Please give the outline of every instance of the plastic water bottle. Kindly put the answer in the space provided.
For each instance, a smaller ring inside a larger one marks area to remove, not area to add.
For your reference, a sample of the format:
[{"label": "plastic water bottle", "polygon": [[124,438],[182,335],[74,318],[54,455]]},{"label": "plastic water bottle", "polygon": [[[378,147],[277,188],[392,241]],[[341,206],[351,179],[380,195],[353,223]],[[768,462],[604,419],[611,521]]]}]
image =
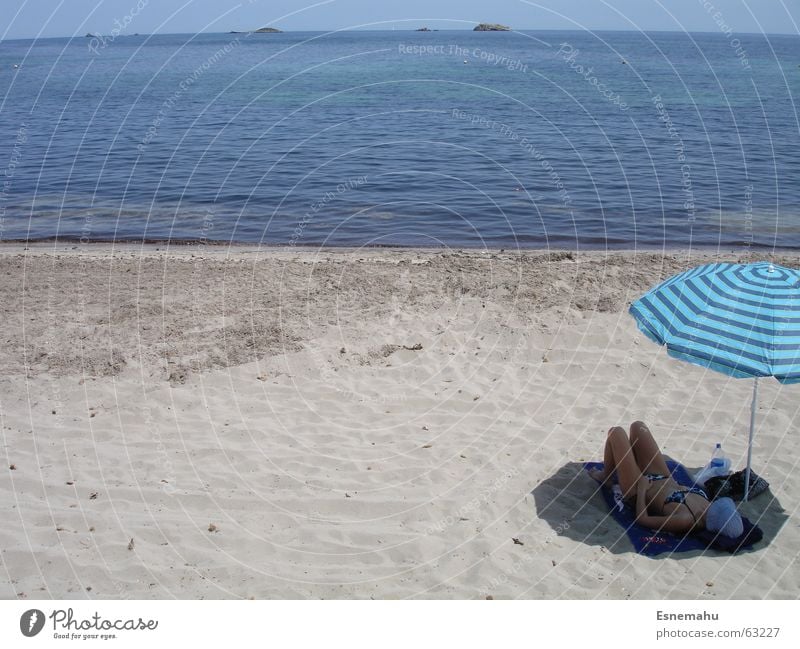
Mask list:
[{"label": "plastic water bottle", "polygon": [[711,458],[709,465],[714,473],[711,477],[719,475],[724,475],[727,473],[730,466],[730,460],[724,456],[722,449],[721,444],[717,443]]},{"label": "plastic water bottle", "polygon": [[694,478],[695,483],[701,485],[711,478],[718,476],[723,476],[729,473],[731,462],[729,458],[725,457],[720,443],[716,443],[711,459],[708,463]]}]

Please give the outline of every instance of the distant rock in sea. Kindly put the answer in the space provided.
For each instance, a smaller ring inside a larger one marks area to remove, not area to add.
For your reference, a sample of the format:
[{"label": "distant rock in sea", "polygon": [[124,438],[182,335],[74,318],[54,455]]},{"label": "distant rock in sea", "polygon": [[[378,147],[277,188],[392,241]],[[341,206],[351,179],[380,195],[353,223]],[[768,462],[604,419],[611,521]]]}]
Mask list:
[{"label": "distant rock in sea", "polygon": [[91,33],[87,33],[85,36],[85,38],[96,38],[99,36],[95,36],[97,35]]},{"label": "distant rock in sea", "polygon": [[230,34],[240,34],[263,33],[282,33],[282,30],[272,27],[263,27],[256,30],[238,31],[234,30],[227,32]]},{"label": "distant rock in sea", "polygon": [[473,31],[509,31],[512,29],[507,26],[499,24],[481,23],[474,28]]}]

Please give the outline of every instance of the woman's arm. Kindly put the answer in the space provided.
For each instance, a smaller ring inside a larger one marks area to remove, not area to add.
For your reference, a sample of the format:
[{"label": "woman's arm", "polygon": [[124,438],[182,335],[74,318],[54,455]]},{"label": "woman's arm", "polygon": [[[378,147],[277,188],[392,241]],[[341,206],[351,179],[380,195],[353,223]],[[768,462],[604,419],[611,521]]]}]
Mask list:
[{"label": "woman's arm", "polygon": [[636,521],[640,524],[657,531],[663,531],[677,534],[686,533],[690,531],[694,524],[693,520],[689,514],[680,513],[677,513],[666,516],[650,516],[646,514],[641,516],[637,516]]},{"label": "woman's arm", "polygon": [[643,475],[637,483],[636,514],[636,522],[649,528],[659,531],[664,531],[674,533],[681,533],[688,532],[694,524],[694,520],[688,512],[676,512],[666,516],[652,516],[647,513],[646,498],[646,493],[649,482]]}]

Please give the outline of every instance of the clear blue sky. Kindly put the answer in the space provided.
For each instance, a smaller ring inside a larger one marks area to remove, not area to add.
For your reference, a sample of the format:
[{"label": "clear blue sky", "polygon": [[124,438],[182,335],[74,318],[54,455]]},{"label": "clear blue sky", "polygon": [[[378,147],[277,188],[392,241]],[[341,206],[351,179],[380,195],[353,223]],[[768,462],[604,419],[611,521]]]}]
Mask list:
[{"label": "clear blue sky", "polygon": [[441,29],[470,28],[477,22],[500,22],[518,29],[664,30],[719,31],[714,15],[736,33],[757,32],[799,34],[800,0],[543,0],[527,2],[523,0],[334,0],[321,2],[293,0],[2,0],[3,8],[0,18],[0,39],[83,35],[88,32],[110,35],[116,24],[128,24],[122,33],[226,32],[270,25],[292,31],[367,28],[374,29],[411,28],[423,25]]}]

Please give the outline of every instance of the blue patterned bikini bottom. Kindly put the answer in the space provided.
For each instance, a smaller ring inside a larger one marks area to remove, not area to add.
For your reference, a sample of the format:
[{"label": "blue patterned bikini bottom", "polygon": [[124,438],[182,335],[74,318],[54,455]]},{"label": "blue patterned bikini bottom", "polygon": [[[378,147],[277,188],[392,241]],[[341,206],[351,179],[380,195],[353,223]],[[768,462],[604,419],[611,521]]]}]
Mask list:
[{"label": "blue patterned bikini bottom", "polygon": [[[709,498],[704,490],[698,487],[691,487],[685,489],[677,490],[671,493],[665,500],[664,504],[675,503],[684,504],[685,500],[686,494],[695,494],[700,496],[709,501]],[[650,481],[657,481],[667,479],[668,476],[654,473],[649,473],[644,475]]]},{"label": "blue patterned bikini bottom", "polygon": [[695,494],[700,496],[707,500],[709,500],[708,496],[704,490],[698,487],[691,487],[684,490],[676,490],[666,498],[664,504],[674,503],[685,504],[685,499],[687,494]]}]

